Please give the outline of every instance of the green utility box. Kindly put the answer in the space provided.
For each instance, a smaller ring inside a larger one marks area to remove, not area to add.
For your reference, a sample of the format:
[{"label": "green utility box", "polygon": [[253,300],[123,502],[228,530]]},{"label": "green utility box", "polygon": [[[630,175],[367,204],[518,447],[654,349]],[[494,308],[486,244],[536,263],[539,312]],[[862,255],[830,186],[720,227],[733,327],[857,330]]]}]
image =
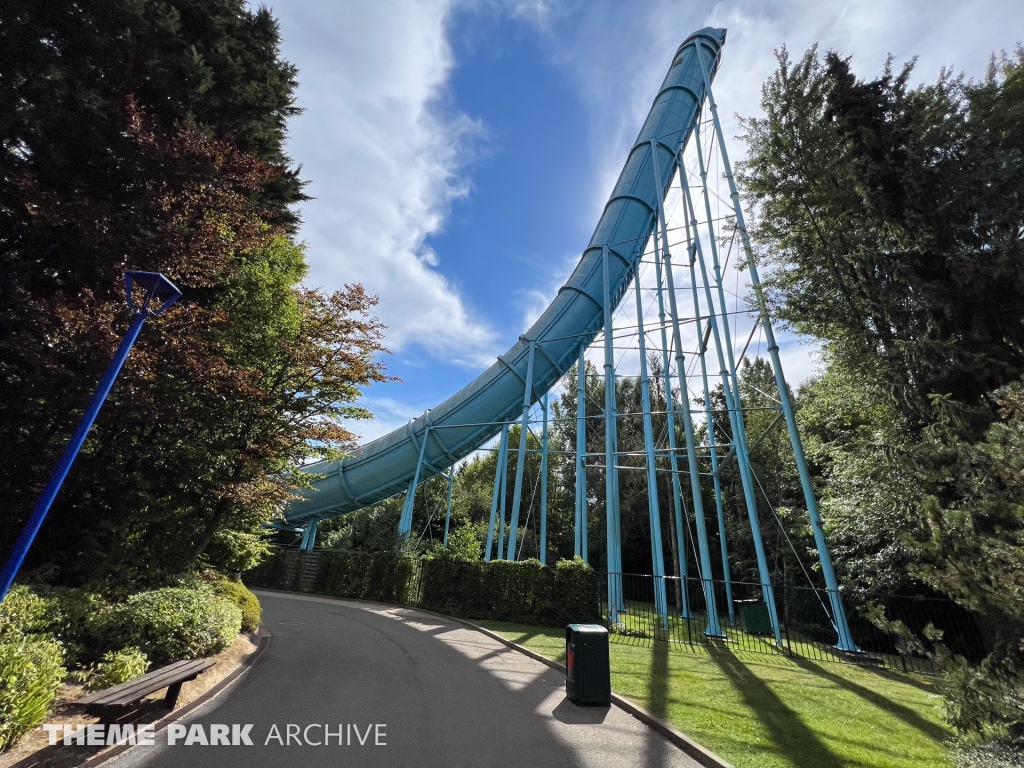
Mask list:
[{"label": "green utility box", "polygon": [[611,706],[611,695],[608,632],[605,627],[595,624],[569,624],[566,629],[566,694],[570,701],[578,705],[589,706]]},{"label": "green utility box", "polygon": [[761,600],[751,599],[753,600],[736,600],[735,605],[738,610],[741,626],[744,631],[750,634],[767,636],[773,634],[767,605]]}]

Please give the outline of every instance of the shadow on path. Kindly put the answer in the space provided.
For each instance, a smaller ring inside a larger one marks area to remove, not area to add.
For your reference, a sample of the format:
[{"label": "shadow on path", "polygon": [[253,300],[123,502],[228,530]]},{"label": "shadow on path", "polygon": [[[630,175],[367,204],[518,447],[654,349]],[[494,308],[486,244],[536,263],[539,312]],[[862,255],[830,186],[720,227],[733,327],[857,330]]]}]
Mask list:
[{"label": "shadow on path", "polygon": [[[649,704],[651,712],[664,720],[668,721],[668,708],[669,678],[668,659],[669,647],[667,642],[654,640],[651,656],[651,668],[649,690]],[[649,739],[647,744],[645,765],[652,766],[663,765],[667,757],[667,743],[660,739]]]},{"label": "shadow on path", "polygon": [[796,768],[822,768],[826,766],[841,766],[842,762],[801,719],[798,713],[788,707],[766,683],[757,677],[727,649],[720,649],[709,654],[766,728],[777,752],[786,756]]}]

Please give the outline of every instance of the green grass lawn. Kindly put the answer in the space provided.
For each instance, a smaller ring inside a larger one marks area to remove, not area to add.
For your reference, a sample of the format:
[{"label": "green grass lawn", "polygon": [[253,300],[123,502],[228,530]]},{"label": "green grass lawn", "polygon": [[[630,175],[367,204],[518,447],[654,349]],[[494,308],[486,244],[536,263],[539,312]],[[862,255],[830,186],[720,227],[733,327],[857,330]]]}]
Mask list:
[{"label": "green grass lawn", "polygon": [[[875,768],[925,768],[951,765],[942,743],[951,734],[942,723],[942,702],[930,678],[830,662],[742,652],[713,647],[681,650],[671,649],[668,643],[647,641],[643,644],[611,643],[612,689],[674,724],[680,730],[740,768],[830,768],[834,766],[859,766]],[[480,620],[476,623],[564,664],[564,630]]]}]

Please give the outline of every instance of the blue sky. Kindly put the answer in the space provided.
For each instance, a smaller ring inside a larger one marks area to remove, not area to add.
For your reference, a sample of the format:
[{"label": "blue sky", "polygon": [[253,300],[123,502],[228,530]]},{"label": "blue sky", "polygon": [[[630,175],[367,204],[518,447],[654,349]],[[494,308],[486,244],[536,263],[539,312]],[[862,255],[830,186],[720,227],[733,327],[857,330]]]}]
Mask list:
[{"label": "blue sky", "polygon": [[[299,68],[298,103],[306,112],[290,124],[289,153],[302,168],[312,200],[301,209],[313,285],[331,289],[356,281],[381,297],[378,314],[388,326],[389,371],[404,381],[373,387],[366,396],[378,419],[355,427],[369,439],[417,416],[467,383],[513,343],[556,293],[589,239],[602,207],[679,42],[703,25],[729,28],[722,67],[714,86],[729,137],[738,132],[733,114],[757,114],[760,85],[775,67],[774,50],[784,44],[797,56],[814,43],[850,55],[859,76],[876,76],[890,52],[900,62],[918,55],[917,79],[934,80],[943,65],[980,78],[992,51],[1012,50],[1024,37],[1019,1],[747,0],[720,2],[490,0],[380,1],[281,0],[271,6],[282,27],[284,56]],[[786,336],[783,351],[790,381],[797,384],[813,371],[813,349]],[[743,145],[734,140],[728,148],[734,160],[743,158]]]}]

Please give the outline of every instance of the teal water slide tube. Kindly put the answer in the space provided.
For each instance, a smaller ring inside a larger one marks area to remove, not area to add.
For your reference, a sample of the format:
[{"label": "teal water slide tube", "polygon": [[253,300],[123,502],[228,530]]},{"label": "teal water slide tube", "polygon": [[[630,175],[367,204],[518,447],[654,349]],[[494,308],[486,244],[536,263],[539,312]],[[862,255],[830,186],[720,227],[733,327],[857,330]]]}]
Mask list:
[{"label": "teal water slide tube", "polygon": [[[548,308],[518,342],[469,385],[407,425],[362,446],[342,461],[313,463],[302,469],[321,476],[285,508],[285,524],[300,526],[311,520],[343,515],[407,491],[414,480],[420,482],[441,473],[497,435],[503,424],[521,415],[525,397],[532,403],[540,399],[578,360],[580,345],[589,345],[602,328],[606,294],[615,308],[628,288],[636,261],[643,252],[654,227],[657,207],[671,185],[677,154],[689,138],[705,92],[700,55],[712,80],[717,69],[727,30],[705,28],[688,37],[679,47],[589,243],[576,267]],[[603,283],[603,252],[609,252],[608,292]]]}]

